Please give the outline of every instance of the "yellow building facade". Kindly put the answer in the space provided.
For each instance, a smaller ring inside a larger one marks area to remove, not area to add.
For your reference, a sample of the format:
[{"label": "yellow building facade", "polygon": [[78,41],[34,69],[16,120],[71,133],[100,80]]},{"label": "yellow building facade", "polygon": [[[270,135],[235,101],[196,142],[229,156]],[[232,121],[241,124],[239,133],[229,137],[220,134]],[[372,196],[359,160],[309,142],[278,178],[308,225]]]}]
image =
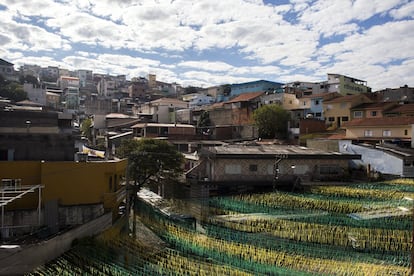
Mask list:
[{"label": "yellow building facade", "polygon": [[[119,161],[89,162],[68,162],[26,161],[10,161],[0,162],[0,180],[7,179],[19,179],[22,187],[28,186],[41,185],[41,201],[42,205],[50,201],[57,201],[60,206],[67,206],[97,204],[103,204],[105,211],[113,211],[116,215],[119,206],[125,196],[125,190],[124,185],[121,185],[124,178],[127,164],[127,160],[121,160]],[[6,210],[33,209],[38,208],[38,203],[39,199],[38,190],[17,199],[5,206]]]},{"label": "yellow building facade", "polygon": [[362,95],[352,95],[335,98],[328,101],[324,101],[324,109],[323,111],[327,126],[328,126],[334,129],[341,127],[345,123],[349,122],[351,119],[351,109],[356,106],[363,103],[368,103],[373,102],[367,96],[360,94]]}]

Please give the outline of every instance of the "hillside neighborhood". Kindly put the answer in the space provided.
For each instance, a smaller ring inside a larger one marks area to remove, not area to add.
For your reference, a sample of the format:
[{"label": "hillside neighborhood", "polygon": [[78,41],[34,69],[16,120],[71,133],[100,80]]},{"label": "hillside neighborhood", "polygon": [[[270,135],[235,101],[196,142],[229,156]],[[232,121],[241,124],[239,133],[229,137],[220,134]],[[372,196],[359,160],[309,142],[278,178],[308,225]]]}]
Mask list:
[{"label": "hillside neighborhood", "polygon": [[[264,80],[205,87],[183,87],[179,84],[159,81],[163,77],[152,74],[126,79],[126,75],[113,76],[82,69],[73,71],[53,66],[44,67],[26,64],[17,69],[5,59],[0,59],[0,114],[1,244],[15,246],[0,248],[0,264],[9,263],[8,267],[0,265],[0,275],[26,273],[68,251],[76,239],[97,234],[112,227],[123,216],[128,190],[128,159],[117,158],[117,151],[125,140],[148,138],[163,140],[173,145],[185,158],[181,189],[187,189],[192,197],[215,204],[218,214],[212,219],[203,207],[191,207],[191,219],[195,220],[194,227],[206,231],[201,224],[209,219],[221,227],[249,229],[249,233],[259,232],[255,219],[248,225],[237,224],[224,216],[238,209],[223,201],[208,199],[218,196],[244,194],[256,191],[274,191],[278,189],[292,193],[309,189],[316,193],[318,185],[340,185],[344,182],[388,180],[398,178],[414,178],[414,88],[404,85],[373,91],[366,81],[337,73],[326,73],[326,79],[315,82],[296,81],[288,83]],[[277,106],[289,114],[283,132],[287,134],[264,138],[254,116],[263,106]],[[16,244],[35,243],[47,238],[42,247],[24,249]],[[166,196],[168,188],[160,184],[154,192],[162,197]],[[255,198],[249,196],[232,200],[251,204]],[[360,207],[345,212],[359,214],[366,208]],[[262,213],[264,206],[273,206],[273,200],[266,203],[257,208]],[[375,250],[386,250],[379,245]],[[375,245],[369,244],[366,248],[372,249]],[[178,217],[188,223],[188,218]],[[291,239],[302,240],[303,236]]]},{"label": "hillside neighborhood", "polygon": [[[385,166],[377,160],[364,160],[372,169],[381,173],[410,177],[414,176],[414,160],[410,152],[413,145],[414,88],[405,86],[372,91],[366,81],[343,75],[328,73],[326,79],[316,83],[298,81],[283,84],[278,82],[259,80],[247,83],[227,84],[205,88],[183,87],[176,83],[165,83],[157,80],[157,75],[140,76],[127,81],[125,75],[114,76],[93,73],[90,69],[73,71],[51,66],[45,68],[35,65],[24,65],[16,71],[13,64],[1,58],[0,71],[5,81],[21,83],[26,98],[17,101],[3,96],[1,102],[2,122],[2,145],[0,149],[0,160],[72,160],[77,152],[82,152],[82,143],[75,142],[74,132],[87,120],[91,122],[87,146],[104,152],[106,158],[110,157],[122,139],[133,137],[161,137],[179,145],[182,141],[189,141],[187,150],[180,145],[183,152],[193,152],[202,145],[198,141],[249,141],[261,138],[253,119],[253,111],[264,105],[277,104],[290,113],[290,119],[286,127],[288,131],[287,144],[306,146],[310,138],[324,139],[335,144],[339,141],[350,141],[350,147],[334,147],[335,151],[348,152],[357,150],[366,151],[375,148],[378,152],[399,160],[395,166]],[[37,151],[28,151],[23,147],[34,146],[26,139],[12,141],[21,141],[22,147],[17,148],[7,144],[11,135],[22,132],[34,134],[67,135],[68,139],[58,139],[57,143],[61,143],[61,148],[54,153],[43,151],[46,156]]]}]

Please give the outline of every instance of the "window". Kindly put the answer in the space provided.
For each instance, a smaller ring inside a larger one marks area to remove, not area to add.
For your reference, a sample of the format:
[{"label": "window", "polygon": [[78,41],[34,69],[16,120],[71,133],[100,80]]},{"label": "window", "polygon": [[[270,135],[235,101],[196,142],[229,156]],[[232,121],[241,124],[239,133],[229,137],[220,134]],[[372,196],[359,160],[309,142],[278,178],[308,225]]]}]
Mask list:
[{"label": "window", "polygon": [[377,111],[371,111],[371,116],[373,117],[377,116]]},{"label": "window", "polygon": [[328,121],[331,122],[335,121],[335,117],[330,117],[329,116]]},{"label": "window", "polygon": [[346,116],[342,116],[344,117],[341,117],[341,120],[344,122],[348,121],[350,119]]},{"label": "window", "polygon": [[255,172],[259,169],[258,168],[257,164],[250,164],[249,167],[249,171],[254,172]]},{"label": "window", "polygon": [[362,118],[363,114],[362,111],[354,111],[354,118]]},{"label": "window", "polygon": [[373,134],[372,130],[365,130],[364,132],[364,136],[367,137],[372,137],[373,135]]},{"label": "window", "polygon": [[320,101],[319,100],[315,100],[315,105],[319,105]]},{"label": "window", "polygon": [[340,108],[346,108],[347,104],[345,103],[341,103],[340,106]]},{"label": "window", "polygon": [[225,173],[228,174],[241,174],[241,166],[238,164],[228,164],[226,165],[225,166]]},{"label": "window", "polygon": [[383,130],[383,136],[386,137],[390,137],[391,135],[391,131],[389,130]]},{"label": "window", "polygon": [[321,117],[322,115],[322,113],[320,112],[316,112],[315,115],[315,117]]},{"label": "window", "polygon": [[408,130],[406,128],[404,131],[404,135],[408,135]]}]

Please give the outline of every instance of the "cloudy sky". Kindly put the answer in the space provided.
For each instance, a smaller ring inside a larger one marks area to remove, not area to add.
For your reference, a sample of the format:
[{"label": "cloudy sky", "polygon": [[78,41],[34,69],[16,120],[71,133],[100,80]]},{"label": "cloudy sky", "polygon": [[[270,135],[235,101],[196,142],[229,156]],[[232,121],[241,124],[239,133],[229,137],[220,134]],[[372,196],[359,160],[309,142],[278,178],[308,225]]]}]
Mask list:
[{"label": "cloudy sky", "polygon": [[153,73],[157,75],[157,79],[166,82],[178,82],[184,86],[193,85],[206,87],[226,83],[237,83],[261,79],[280,82],[303,81],[322,81],[327,79],[326,73],[338,73],[365,80],[374,90],[405,85],[414,86],[414,0],[276,0],[272,1],[248,0],[21,0],[0,0],[0,57],[14,63],[16,69],[23,64],[37,64],[43,66],[56,66],[69,69],[89,69],[97,73],[124,74],[129,78]]}]

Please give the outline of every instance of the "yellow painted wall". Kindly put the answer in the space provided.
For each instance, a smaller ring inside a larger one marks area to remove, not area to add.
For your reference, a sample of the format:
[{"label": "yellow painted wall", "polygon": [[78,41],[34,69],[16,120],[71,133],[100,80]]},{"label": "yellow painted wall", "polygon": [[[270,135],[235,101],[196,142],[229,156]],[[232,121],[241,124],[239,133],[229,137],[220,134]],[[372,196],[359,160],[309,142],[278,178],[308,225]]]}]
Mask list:
[{"label": "yellow painted wall", "polygon": [[284,109],[288,110],[297,109],[301,107],[301,102],[303,105],[303,101],[298,100],[294,94],[289,94],[285,93],[283,96],[283,103],[282,105]]},{"label": "yellow painted wall", "polygon": [[[346,127],[346,138],[352,139],[361,138],[369,138],[369,137],[365,137],[365,130],[371,130],[372,132],[372,136],[370,137],[376,138],[390,139],[391,138],[411,138],[411,129],[412,129],[411,125],[406,125],[408,126],[376,126],[356,127],[352,127],[350,126]],[[391,131],[391,136],[383,136],[383,131],[384,131],[387,130]],[[405,130],[407,130],[407,135],[405,135]]]},{"label": "yellow painted wall", "polygon": [[[337,122],[339,116],[340,118],[344,117],[348,117],[348,120],[351,120],[352,116],[351,115],[351,108],[362,103],[367,103],[372,101],[364,95],[359,95],[359,97],[355,97],[350,101],[339,102],[335,100],[335,102],[333,102],[327,101],[324,105],[324,116],[327,123],[328,124],[332,124],[333,126],[337,126]],[[329,121],[329,117],[333,117],[335,121]],[[343,122],[341,118],[341,120],[341,125]]]},{"label": "yellow painted wall", "polygon": [[[22,185],[36,185],[40,184],[44,186],[42,190],[42,201],[58,200],[60,205],[95,204],[104,202],[104,197],[111,193],[115,193],[120,187],[120,179],[125,173],[127,161],[123,160],[116,162],[51,162],[31,161],[25,162],[15,161],[0,162],[0,179],[5,178],[22,178]],[[37,208],[37,196],[30,196],[18,200],[13,204],[9,205],[8,209]],[[109,183],[112,176],[112,190]],[[115,175],[117,180],[115,183]]]}]

